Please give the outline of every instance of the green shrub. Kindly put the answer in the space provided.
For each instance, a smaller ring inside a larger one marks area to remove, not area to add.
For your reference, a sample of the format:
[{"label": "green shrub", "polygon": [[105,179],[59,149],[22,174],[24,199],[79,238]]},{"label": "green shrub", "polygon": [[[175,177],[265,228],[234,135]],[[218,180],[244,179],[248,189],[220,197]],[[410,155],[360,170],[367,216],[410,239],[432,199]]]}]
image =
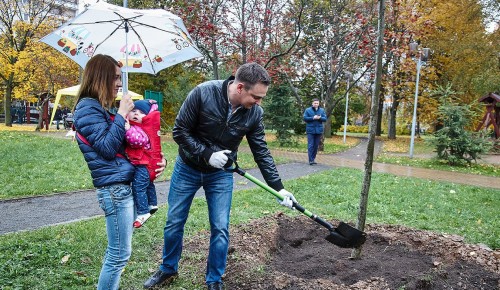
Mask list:
[{"label": "green shrub", "polygon": [[291,95],[290,88],[286,86],[273,87],[269,92],[265,104],[265,108],[267,121],[272,127],[272,129],[276,131],[276,136],[280,146],[294,146],[298,144],[297,138],[292,131],[293,124],[296,122],[296,116],[300,114],[294,106],[293,99]]},{"label": "green shrub", "polygon": [[[346,131],[352,133],[368,133],[368,127],[367,125],[363,126],[352,125],[348,125]],[[340,132],[343,132],[344,128],[343,124],[339,129]]]},{"label": "green shrub", "polygon": [[292,126],[291,126],[296,136],[297,135],[304,135],[306,132],[306,123],[302,120],[297,121],[293,122]]},{"label": "green shrub", "polygon": [[474,114],[469,105],[459,105],[445,101],[439,108],[438,115],[443,127],[434,134],[436,138],[429,141],[435,146],[439,159],[445,160],[451,165],[455,165],[467,162],[469,165],[472,161],[476,161],[480,154],[483,154],[489,150],[492,144],[479,132],[471,132],[466,129],[474,118]]},{"label": "green shrub", "polygon": [[409,128],[405,125],[397,125],[396,128],[396,135],[400,136],[403,135],[410,135],[410,130],[411,132],[410,128]]},{"label": "green shrub", "polygon": [[[355,133],[368,133],[369,129],[369,125],[358,126],[360,125],[348,125],[347,128],[346,132]],[[410,134],[410,130],[404,126],[400,125],[402,126],[397,126],[396,133],[398,135],[408,135]],[[338,130],[339,132],[343,132],[344,128],[342,124]],[[386,133],[384,129],[382,129],[382,133]]]}]

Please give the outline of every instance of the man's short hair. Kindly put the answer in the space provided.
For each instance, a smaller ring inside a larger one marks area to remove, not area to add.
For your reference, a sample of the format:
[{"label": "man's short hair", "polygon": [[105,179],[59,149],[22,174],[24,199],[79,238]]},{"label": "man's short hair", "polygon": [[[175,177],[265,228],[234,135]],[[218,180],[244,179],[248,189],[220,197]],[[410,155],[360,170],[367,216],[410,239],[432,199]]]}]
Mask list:
[{"label": "man's short hair", "polygon": [[235,82],[240,82],[244,84],[246,89],[252,88],[255,84],[260,83],[264,85],[269,86],[271,82],[270,76],[269,75],[265,68],[258,64],[254,62],[252,63],[247,63],[240,66],[237,71],[235,77]]},{"label": "man's short hair", "polygon": [[314,102],[318,101],[319,103],[319,99],[317,98],[315,98],[311,101]]}]

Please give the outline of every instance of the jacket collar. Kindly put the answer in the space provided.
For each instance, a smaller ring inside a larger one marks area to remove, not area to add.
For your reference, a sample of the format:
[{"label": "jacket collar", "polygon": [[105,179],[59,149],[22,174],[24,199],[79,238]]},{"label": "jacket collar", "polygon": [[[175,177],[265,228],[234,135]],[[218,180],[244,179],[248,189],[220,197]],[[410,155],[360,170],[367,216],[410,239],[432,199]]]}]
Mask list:
[{"label": "jacket collar", "polygon": [[222,93],[224,97],[224,99],[228,100],[228,86],[231,81],[234,81],[235,77],[233,76],[231,76],[223,82],[222,89]]},{"label": "jacket collar", "polygon": [[[226,100],[228,105],[230,106],[230,103],[228,95],[228,88],[229,84],[235,80],[235,76],[231,76],[223,82],[222,88],[222,92],[224,100]],[[244,110],[246,111],[247,109],[240,105],[233,113],[234,113],[238,110]],[[229,111],[231,111],[231,108],[229,108]]]}]

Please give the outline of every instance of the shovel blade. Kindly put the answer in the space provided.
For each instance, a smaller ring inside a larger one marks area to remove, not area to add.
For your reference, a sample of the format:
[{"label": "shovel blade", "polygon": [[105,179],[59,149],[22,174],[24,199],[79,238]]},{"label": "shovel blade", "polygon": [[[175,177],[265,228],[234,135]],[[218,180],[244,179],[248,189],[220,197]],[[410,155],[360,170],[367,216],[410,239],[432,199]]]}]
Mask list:
[{"label": "shovel blade", "polygon": [[340,247],[345,248],[355,248],[361,246],[366,240],[366,233],[362,232],[355,228],[354,228],[343,222],[340,222],[339,226],[335,230],[331,230],[329,235],[325,239],[334,244]]}]

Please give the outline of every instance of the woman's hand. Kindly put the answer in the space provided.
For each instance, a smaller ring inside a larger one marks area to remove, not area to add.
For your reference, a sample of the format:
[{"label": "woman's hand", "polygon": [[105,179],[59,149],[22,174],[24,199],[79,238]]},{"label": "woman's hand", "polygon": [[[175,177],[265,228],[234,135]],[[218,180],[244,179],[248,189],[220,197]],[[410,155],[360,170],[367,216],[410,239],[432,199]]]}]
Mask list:
[{"label": "woman's hand", "polygon": [[126,95],[122,96],[117,113],[121,115],[126,119],[128,113],[134,108],[134,104],[132,100],[131,95],[127,93]]},{"label": "woman's hand", "polygon": [[156,178],[160,176],[163,172],[164,171],[167,164],[167,162],[165,158],[164,159],[164,155],[163,152],[160,153],[162,157],[162,162],[156,164],[160,167],[159,168],[155,170],[157,174],[156,173]]}]

